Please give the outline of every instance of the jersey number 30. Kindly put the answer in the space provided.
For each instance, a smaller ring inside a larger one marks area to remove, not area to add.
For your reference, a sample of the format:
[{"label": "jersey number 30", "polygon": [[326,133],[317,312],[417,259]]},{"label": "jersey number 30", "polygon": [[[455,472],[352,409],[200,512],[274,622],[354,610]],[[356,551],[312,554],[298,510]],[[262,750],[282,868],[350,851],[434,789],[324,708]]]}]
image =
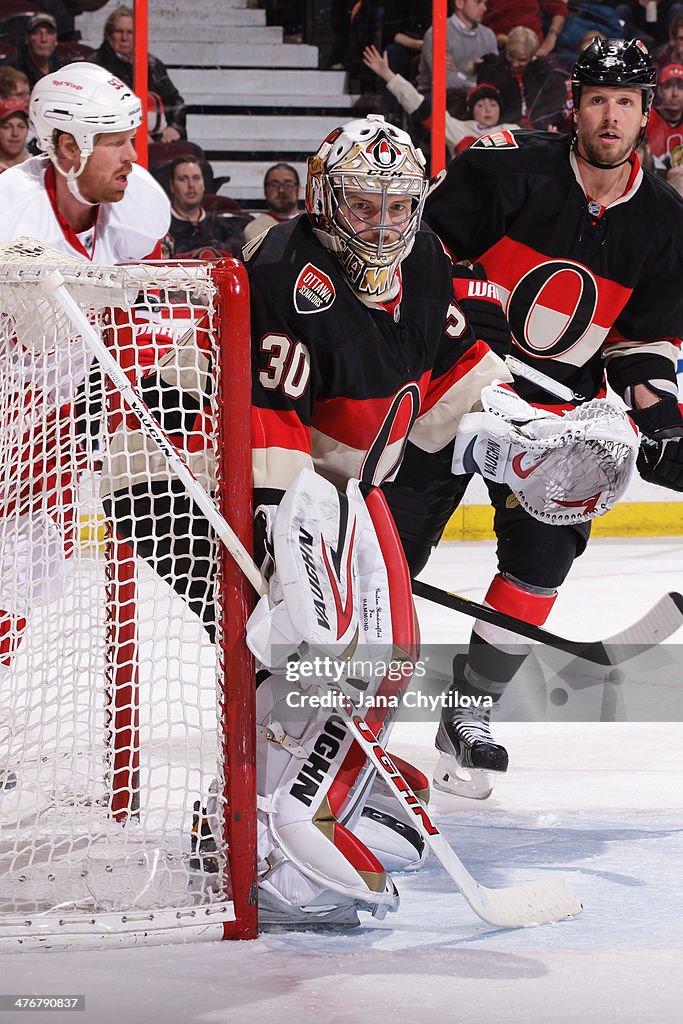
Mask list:
[{"label": "jersey number 30", "polygon": [[310,377],[310,357],[307,349],[300,340],[294,344],[286,334],[268,334],[260,342],[261,350],[269,354],[266,368],[259,372],[258,377],[262,387],[269,391],[281,390],[289,398],[298,399],[305,393]]}]

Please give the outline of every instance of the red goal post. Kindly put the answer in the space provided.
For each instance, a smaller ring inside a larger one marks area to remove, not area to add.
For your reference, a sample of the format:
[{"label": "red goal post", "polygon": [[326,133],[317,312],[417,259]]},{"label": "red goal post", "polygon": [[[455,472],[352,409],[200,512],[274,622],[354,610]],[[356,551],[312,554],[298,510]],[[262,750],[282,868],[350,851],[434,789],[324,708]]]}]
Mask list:
[{"label": "red goal post", "polygon": [[[223,548],[212,542],[194,505],[179,498],[150,442],[142,438],[72,327],[39,286],[55,266],[23,241],[0,247],[0,598],[0,949],[255,937],[257,927],[256,884],[254,671],[244,640],[252,590]],[[251,542],[250,330],[247,274],[238,260],[100,267],[55,254],[68,289],[153,407],[197,476],[205,478],[229,523],[247,549]],[[106,520],[103,506],[118,515],[120,496],[134,497],[130,522]]]}]

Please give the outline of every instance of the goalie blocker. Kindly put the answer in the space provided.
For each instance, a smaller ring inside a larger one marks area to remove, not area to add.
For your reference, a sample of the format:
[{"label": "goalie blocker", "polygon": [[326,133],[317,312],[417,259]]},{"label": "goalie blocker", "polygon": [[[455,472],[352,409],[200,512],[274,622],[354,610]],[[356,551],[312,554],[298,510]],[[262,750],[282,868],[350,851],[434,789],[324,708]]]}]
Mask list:
[{"label": "goalie blocker", "polygon": [[[408,570],[397,534],[381,493],[373,489],[364,501],[358,482],[351,480],[344,495],[311,470],[301,471],[278,507],[265,509],[275,563],[269,593],[261,598],[249,622],[247,643],[269,675],[257,689],[257,731],[258,835],[261,922],[356,924],[359,909],[380,917],[398,908],[399,895],[386,870],[418,865],[425,856],[423,841],[408,821],[399,821],[381,786],[375,785],[375,769],[350,735],[333,702],[342,695],[395,697],[409,685],[418,642]],[[368,722],[381,743],[386,744],[392,724],[389,699],[369,712]],[[424,796],[428,781],[408,765],[402,765],[415,789]],[[329,691],[328,708],[320,709],[320,695]]]}]

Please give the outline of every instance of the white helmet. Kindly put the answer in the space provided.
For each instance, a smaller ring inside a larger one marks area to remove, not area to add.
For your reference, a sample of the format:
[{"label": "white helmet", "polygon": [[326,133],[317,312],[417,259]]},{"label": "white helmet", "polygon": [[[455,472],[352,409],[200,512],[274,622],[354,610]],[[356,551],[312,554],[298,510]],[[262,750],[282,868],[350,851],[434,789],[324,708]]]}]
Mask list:
[{"label": "white helmet", "polygon": [[[49,155],[57,170],[65,176],[71,192],[83,203],[83,199],[78,191],[75,179],[81,174],[94,146],[96,135],[110,133],[135,129],[142,123],[142,112],[140,100],[125,83],[102,67],[86,62],[76,62],[68,65],[40,79],[32,91],[30,101],[30,114],[40,149]],[[77,171],[72,170],[65,174],[57,164],[53,140],[55,130],[71,133],[81,151],[81,164]]]},{"label": "white helmet", "polygon": [[[352,121],[332,132],[309,160],[306,196],[306,209],[320,241],[336,255],[353,289],[362,295],[380,298],[390,292],[399,264],[411,251],[420,222],[428,185],[424,156],[406,132],[388,123],[379,115],[370,115],[366,118]],[[359,192],[381,196],[381,210],[379,222],[367,220],[367,227],[354,227],[346,215],[346,196]],[[389,204],[392,197],[411,196],[412,208],[409,218],[399,225],[389,218]]]}]

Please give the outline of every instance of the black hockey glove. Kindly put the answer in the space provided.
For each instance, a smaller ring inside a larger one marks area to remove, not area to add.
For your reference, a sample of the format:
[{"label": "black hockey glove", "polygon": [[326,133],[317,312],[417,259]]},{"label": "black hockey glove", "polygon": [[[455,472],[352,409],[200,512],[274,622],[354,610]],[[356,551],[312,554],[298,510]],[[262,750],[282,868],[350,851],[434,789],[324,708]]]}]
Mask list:
[{"label": "black hockey glove", "polygon": [[669,438],[683,437],[683,408],[672,397],[660,401],[646,408],[629,410],[629,414],[644,436],[657,440],[663,440]]},{"label": "black hockey glove", "polygon": [[644,436],[637,461],[637,468],[643,480],[663,486],[675,491],[683,491],[683,437],[672,438],[664,440],[654,440]]},{"label": "black hockey glove", "polygon": [[502,307],[496,286],[487,281],[485,271],[482,265],[478,263],[471,268],[463,265],[455,265],[452,269],[454,298],[465,315],[477,338],[486,342],[496,354],[503,358],[511,351],[512,342],[510,328]]},{"label": "black hockey glove", "polygon": [[683,491],[683,416],[681,408],[674,400],[666,399],[647,408],[630,410],[630,415],[643,434],[640,451],[637,461],[637,468],[643,480],[677,491]]}]

